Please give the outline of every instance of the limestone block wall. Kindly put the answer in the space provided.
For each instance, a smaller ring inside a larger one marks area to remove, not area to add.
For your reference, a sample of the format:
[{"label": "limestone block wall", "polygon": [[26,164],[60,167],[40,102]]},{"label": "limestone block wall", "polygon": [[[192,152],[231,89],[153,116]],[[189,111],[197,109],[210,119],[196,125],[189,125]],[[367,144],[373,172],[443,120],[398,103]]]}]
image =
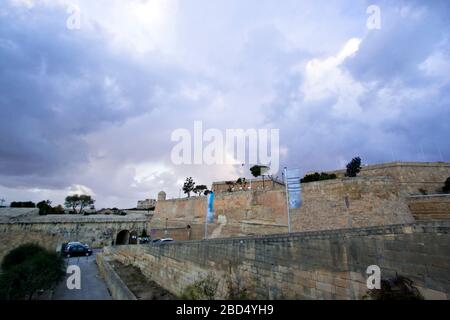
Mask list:
[{"label": "limestone block wall", "polygon": [[[234,191],[238,191],[242,189],[241,188],[249,190],[249,189],[258,190],[265,190],[284,189],[284,183],[278,179],[270,179],[266,177],[263,181],[263,178],[251,179],[246,180],[245,186],[237,185],[230,185],[225,181],[218,181],[213,183],[211,188],[215,193],[223,192],[227,192],[230,188]],[[235,183],[235,181],[229,181],[227,182]]]},{"label": "limestone block wall", "polygon": [[293,210],[291,215],[293,230],[300,231],[325,230],[395,224],[410,223],[414,221],[406,202],[407,194],[391,177],[357,177],[306,183],[302,184],[303,192],[303,203],[300,209]]},{"label": "limestone block wall", "polygon": [[14,225],[0,224],[0,262],[2,261],[4,256],[11,250],[17,247],[22,244],[29,243],[36,243],[41,245],[45,248],[52,251],[56,250],[57,245],[63,243],[65,239],[60,235],[56,235],[39,231],[31,230],[26,226],[22,225]]},{"label": "limestone block wall", "polygon": [[114,300],[137,300],[137,298],[126,285],[115,271],[113,267],[110,264],[107,257],[104,257],[103,254],[96,254],[96,261],[99,271],[107,286],[111,295]]},{"label": "limestone block wall", "polygon": [[53,251],[64,242],[75,241],[80,241],[96,248],[112,244],[112,240],[116,238],[118,232],[122,230],[135,230],[140,233],[143,228],[149,230],[148,219],[130,219],[118,217],[110,217],[103,219],[95,218],[91,216],[85,217],[71,217],[65,221],[61,221],[62,217],[53,216],[55,217],[40,217],[7,223],[0,223],[0,262],[9,251],[18,246],[25,243],[37,243]]},{"label": "limestone block wall", "polygon": [[212,274],[219,283],[217,298],[228,298],[229,287],[240,292],[248,291],[248,298],[275,299],[361,299],[366,292],[367,266],[378,265],[381,269],[381,278],[388,279],[398,274],[411,279],[426,299],[450,299],[450,221],[441,221],[345,230],[312,232],[248,238],[236,238],[183,242],[160,245],[144,245],[109,247],[104,247],[104,253],[112,259],[138,267],[148,277],[178,296],[187,286]]},{"label": "limestone block wall", "polygon": [[[220,193],[216,194],[214,204],[215,218],[213,224],[209,224],[208,229],[208,233],[211,237],[238,236],[261,234],[280,233],[287,231],[287,223],[285,199],[285,193],[281,190],[271,190],[267,191],[240,191],[229,193]],[[158,234],[168,226],[170,228],[184,228],[191,225],[191,235],[192,239],[200,239],[204,237],[204,226],[207,207],[207,197],[193,197],[189,199],[178,199],[162,201],[158,201],[154,216],[151,222],[151,228],[157,230]]]},{"label": "limestone block wall", "polygon": [[[362,168],[359,176],[388,176],[392,178],[397,182],[410,194],[422,194],[421,189],[422,190],[429,194],[434,194],[441,191],[445,181],[450,175],[450,163],[444,162],[395,162],[383,164],[371,165]],[[344,177],[345,170],[332,171],[340,177]]]},{"label": "limestone block wall", "polygon": [[158,201],[156,206],[154,215],[152,219],[152,226],[158,228],[166,228],[166,218],[172,227],[185,227],[189,224],[199,221],[203,218],[204,219],[206,212],[207,201],[206,197],[203,196],[199,197],[195,197],[178,199],[162,200]]},{"label": "limestone block wall", "polygon": [[411,211],[416,220],[439,219],[450,219],[450,194],[441,195],[430,195],[412,196],[408,198],[408,204]]},{"label": "limestone block wall", "polygon": [[[292,231],[303,231],[336,229],[405,223],[409,223],[414,221],[406,202],[407,193],[401,189],[396,181],[388,177],[357,177],[323,181],[303,184],[303,204],[300,209],[292,210],[291,215]],[[284,233],[288,231],[285,189],[259,191],[255,190],[216,194],[214,205],[215,216],[214,223],[208,225],[208,234],[210,238]],[[204,227],[207,203],[206,197],[195,197],[188,199],[181,199],[158,201],[155,213],[151,223],[151,228],[159,232],[167,227],[172,228],[185,228],[191,226],[190,239],[202,239],[204,235]],[[171,237],[180,240],[186,240],[184,230],[179,239],[177,234]]]}]

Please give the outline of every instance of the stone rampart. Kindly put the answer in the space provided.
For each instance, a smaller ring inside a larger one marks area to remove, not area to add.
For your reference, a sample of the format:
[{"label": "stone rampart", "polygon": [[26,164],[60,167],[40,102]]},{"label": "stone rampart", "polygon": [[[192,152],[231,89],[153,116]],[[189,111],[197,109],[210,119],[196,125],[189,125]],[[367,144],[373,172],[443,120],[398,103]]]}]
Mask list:
[{"label": "stone rampart", "polygon": [[143,274],[176,295],[180,295],[187,286],[203,279],[210,274],[219,282],[217,298],[230,298],[229,293],[239,294],[249,298],[272,299],[361,299],[367,292],[367,266],[378,265],[381,269],[381,279],[390,279],[397,274],[411,279],[426,299],[450,299],[450,221],[441,221],[376,227],[300,233],[257,237],[220,239],[169,243],[161,245],[144,245],[105,247],[103,252],[112,259],[140,268]]}]

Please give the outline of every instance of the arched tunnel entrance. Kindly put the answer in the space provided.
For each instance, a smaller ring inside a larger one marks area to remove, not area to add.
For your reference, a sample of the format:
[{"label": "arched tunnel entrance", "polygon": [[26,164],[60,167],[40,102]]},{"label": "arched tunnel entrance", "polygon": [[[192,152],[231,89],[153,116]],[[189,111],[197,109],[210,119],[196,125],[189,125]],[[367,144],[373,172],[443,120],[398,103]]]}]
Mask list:
[{"label": "arched tunnel entrance", "polygon": [[126,245],[130,243],[130,232],[127,230],[122,230],[117,234],[116,241],[116,245]]}]

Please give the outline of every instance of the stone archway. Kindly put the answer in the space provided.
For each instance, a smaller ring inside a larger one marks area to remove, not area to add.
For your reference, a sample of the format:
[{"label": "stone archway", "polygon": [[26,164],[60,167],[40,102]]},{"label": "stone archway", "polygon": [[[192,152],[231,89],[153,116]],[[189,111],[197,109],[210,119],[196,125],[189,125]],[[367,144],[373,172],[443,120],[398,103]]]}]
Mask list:
[{"label": "stone archway", "polygon": [[116,245],[126,245],[130,243],[130,234],[129,230],[122,230],[117,234],[116,241]]}]

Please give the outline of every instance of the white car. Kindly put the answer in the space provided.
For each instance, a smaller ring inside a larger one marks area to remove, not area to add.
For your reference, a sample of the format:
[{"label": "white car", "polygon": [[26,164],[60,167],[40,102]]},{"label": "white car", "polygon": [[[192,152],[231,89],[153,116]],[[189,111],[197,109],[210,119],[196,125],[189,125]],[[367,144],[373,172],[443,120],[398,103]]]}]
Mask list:
[{"label": "white car", "polygon": [[164,238],[160,240],[159,243],[164,243],[171,242],[175,241],[171,238]]}]

